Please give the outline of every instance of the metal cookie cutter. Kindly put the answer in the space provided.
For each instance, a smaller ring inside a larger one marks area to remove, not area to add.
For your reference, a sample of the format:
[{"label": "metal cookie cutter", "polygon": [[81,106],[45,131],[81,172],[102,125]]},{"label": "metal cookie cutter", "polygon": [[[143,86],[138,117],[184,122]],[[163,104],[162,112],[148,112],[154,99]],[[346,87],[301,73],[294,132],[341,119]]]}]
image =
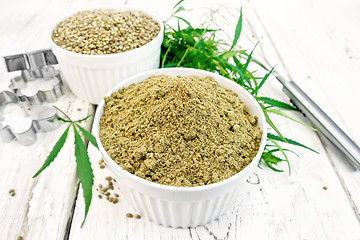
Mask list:
[{"label": "metal cookie cutter", "polygon": [[[59,71],[55,69],[53,65],[58,63],[56,58],[51,50],[41,50],[32,52],[4,57],[4,58],[8,72],[18,71],[21,70],[21,76],[18,76],[10,80],[12,82],[9,86],[19,98],[21,102],[25,102],[31,105],[38,105],[44,102],[53,102],[57,101],[59,97],[63,95],[63,83]],[[35,85],[35,90],[31,94],[27,94],[30,85]]]},{"label": "metal cookie cutter", "polygon": [[[47,132],[56,129],[60,125],[60,121],[57,119],[56,110],[52,108],[43,106],[27,106],[19,101],[19,98],[13,93],[9,91],[0,92],[0,136],[4,142],[9,142],[15,138],[20,144],[28,146],[36,142],[38,132]],[[13,116],[11,116],[11,112],[13,112]]]},{"label": "metal cookie cutter", "polygon": [[[45,102],[53,102],[57,101],[59,97],[63,96],[63,83],[60,76],[59,72],[52,66],[48,66],[41,69],[46,70],[47,74],[46,78],[36,76],[34,71],[28,70],[22,70],[22,74],[10,80],[11,83],[9,87],[19,98],[21,102],[25,102],[29,105],[40,105]],[[33,85],[37,85],[32,93],[28,94],[29,86]]]},{"label": "metal cookie cutter", "polygon": [[26,70],[26,69],[30,70],[39,71],[41,72],[41,68],[50,65],[58,64],[58,62],[55,56],[51,50],[50,49],[46,49],[44,50],[40,50],[26,53],[22,54],[13,55],[4,57],[5,62],[8,72],[11,72],[21,70]]}]

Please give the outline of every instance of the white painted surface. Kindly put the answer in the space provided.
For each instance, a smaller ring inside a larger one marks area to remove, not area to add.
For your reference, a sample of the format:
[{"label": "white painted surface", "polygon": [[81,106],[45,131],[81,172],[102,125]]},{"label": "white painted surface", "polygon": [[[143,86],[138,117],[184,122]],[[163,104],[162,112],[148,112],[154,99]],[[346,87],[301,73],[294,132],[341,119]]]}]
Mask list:
[{"label": "white painted surface", "polygon": [[[298,153],[299,157],[289,154],[292,170],[289,176],[284,164],[285,173],[276,173],[264,167],[251,177],[245,193],[238,196],[238,201],[228,214],[208,225],[189,229],[175,229],[159,226],[144,219],[127,219],[124,214],[134,211],[121,194],[121,186],[117,191],[120,195],[120,202],[115,205],[97,197],[95,191],[99,183],[105,184],[105,177],[112,174],[108,168],[101,170],[97,163],[101,156],[94,147],[89,146],[88,150],[93,166],[95,178],[93,201],[84,227],[80,228],[84,209],[81,188],[77,194],[78,185],[74,161],[72,135],[54,163],[35,179],[30,178],[42,164],[55,142],[64,130],[65,125],[52,132],[40,134],[36,143],[28,148],[15,143],[0,143],[0,225],[1,239],[15,239],[19,236],[30,239],[229,239],[360,239],[360,175],[344,162],[344,156],[317,134],[303,127],[282,119],[274,117],[276,123],[287,137],[300,141],[321,152],[317,154],[298,148],[290,148]],[[289,77],[297,83],[359,144],[360,138],[359,112],[357,107],[360,97],[357,92],[360,88],[360,30],[360,3],[355,0],[288,1],[284,0],[218,1],[184,1],[184,6],[193,10],[183,15],[192,22],[199,22],[213,14],[219,25],[227,34],[220,35],[226,40],[231,39],[241,4],[245,16],[251,24],[256,36],[251,32],[248,24],[244,24],[244,30],[240,40],[241,46],[250,50],[259,38],[260,42],[256,56],[262,58],[261,49],[282,74]],[[1,2],[0,27],[0,55],[4,56],[49,47],[47,31],[57,19],[71,10],[90,4],[106,3],[113,4],[117,2],[112,0],[94,1],[55,1],[35,0],[31,1],[15,0]],[[74,97],[71,93],[66,93],[55,104],[76,120],[94,111],[91,105]],[[129,0],[119,2],[139,6],[155,12],[165,20],[176,1],[159,1]],[[286,101],[279,84],[272,77],[264,87],[262,94]],[[10,75],[0,66],[0,90],[6,89]],[[307,122],[299,113],[288,113],[295,118]],[[16,196],[10,197],[8,191],[15,188]],[[87,129],[91,128],[91,118],[84,124]]]}]

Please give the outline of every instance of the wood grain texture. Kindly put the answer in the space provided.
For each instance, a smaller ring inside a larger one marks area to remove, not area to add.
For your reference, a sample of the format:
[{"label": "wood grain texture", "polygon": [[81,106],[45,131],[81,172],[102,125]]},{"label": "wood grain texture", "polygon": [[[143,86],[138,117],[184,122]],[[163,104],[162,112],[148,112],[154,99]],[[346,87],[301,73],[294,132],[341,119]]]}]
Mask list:
[{"label": "wood grain texture", "polygon": [[[95,175],[93,200],[84,227],[80,228],[84,213],[82,190],[78,184],[73,149],[72,133],[55,162],[36,179],[30,178],[40,167],[58,138],[65,129],[64,125],[53,132],[40,134],[37,143],[29,147],[22,146],[15,142],[5,144],[0,141],[0,166],[2,170],[0,177],[0,239],[15,239],[19,236],[29,239],[209,239],[341,239],[360,240],[360,175],[352,170],[345,162],[342,155],[329,143],[318,134],[304,127],[273,115],[274,120],[286,137],[297,140],[320,152],[316,154],[310,151],[290,146],[299,156],[289,154],[292,171],[289,175],[286,164],[278,166],[286,172],[276,173],[263,166],[249,178],[247,187],[237,198],[236,203],[227,214],[207,225],[188,229],[176,229],[159,226],[144,219],[125,218],[126,213],[136,213],[122,194],[122,186],[115,184],[115,192],[120,194],[119,203],[113,204],[98,198],[96,189],[100,183],[104,185],[106,176],[113,176],[109,169],[100,169],[98,163],[102,155],[92,146],[87,147]],[[288,1],[284,0],[214,1],[184,1],[182,5],[193,10],[182,14],[195,25],[209,18],[216,18],[216,27],[224,30],[218,37],[229,42],[232,38],[241,5],[245,19],[239,47],[251,49],[259,42],[254,55],[261,60],[266,57],[277,70],[297,83],[359,144],[360,140],[359,114],[355,105],[360,99],[356,91],[360,89],[358,78],[360,74],[360,33],[357,29],[360,23],[360,3],[355,0]],[[154,11],[163,19],[167,19],[173,6],[177,1],[110,0],[52,1],[39,0],[33,1],[15,0],[8,3],[1,2],[0,51],[1,56],[49,47],[48,40],[48,31],[63,14],[83,6],[102,4],[126,4]],[[94,112],[94,107],[68,92],[55,103],[75,120]],[[286,97],[281,91],[280,85],[274,78],[270,78],[261,93],[286,102]],[[5,74],[5,67],[0,64],[0,91],[7,88],[8,81],[12,74]],[[288,112],[291,117],[310,124],[300,113]],[[7,191],[13,187],[17,194],[12,198]],[[83,126],[91,130],[91,118]]]},{"label": "wood grain texture", "polygon": [[[33,180],[32,177],[41,166],[57,140],[65,129],[65,124],[57,129],[51,132],[38,134],[38,139],[35,144],[25,147],[14,141],[7,143],[0,142],[0,168],[2,172],[0,179],[0,213],[1,219],[0,230],[1,234],[0,239],[16,239],[19,235],[26,239],[63,239],[66,234],[69,222],[72,218],[72,210],[77,191],[78,185],[73,147],[72,134],[62,150],[51,166]],[[29,2],[19,1],[14,1],[2,8],[0,32],[1,56],[11,55],[49,47],[47,30],[56,18],[72,6],[71,2],[65,3],[63,8],[58,8],[55,4],[51,5],[46,1]],[[68,91],[54,104],[75,119],[84,117],[94,112],[94,107],[86,102],[79,99]],[[7,89],[10,77],[20,73],[7,74],[5,67],[1,64],[0,71],[0,91]],[[90,130],[92,120],[90,118],[83,126]],[[9,189],[15,189],[16,194],[13,198],[8,194]],[[52,106],[48,102],[46,106]]]},{"label": "wood grain texture", "polygon": [[[257,10],[258,15],[263,16],[263,22],[271,36],[276,48],[286,64],[292,79],[298,83],[333,119],[343,128],[356,143],[360,144],[360,127],[358,123],[359,112],[353,109],[360,98],[356,91],[360,88],[360,83],[356,79],[359,74],[360,63],[357,50],[360,46],[360,42],[355,40],[360,38],[359,32],[354,30],[358,26],[360,19],[357,13],[360,8],[358,1],[319,1],[315,2],[305,1],[293,1],[290,5],[284,1],[278,1],[284,8],[273,8],[272,15],[280,17],[274,18],[265,14],[268,5],[262,1],[251,1],[253,8]],[[325,153],[330,160],[338,177],[341,182],[358,219],[360,219],[359,210],[360,198],[358,188],[360,184],[360,175],[354,171],[346,162],[343,155],[324,138]],[[287,19],[291,24],[281,24],[279,19]],[[307,13],[306,18],[300,18],[303,12]],[[270,18],[273,24],[269,24]]]}]

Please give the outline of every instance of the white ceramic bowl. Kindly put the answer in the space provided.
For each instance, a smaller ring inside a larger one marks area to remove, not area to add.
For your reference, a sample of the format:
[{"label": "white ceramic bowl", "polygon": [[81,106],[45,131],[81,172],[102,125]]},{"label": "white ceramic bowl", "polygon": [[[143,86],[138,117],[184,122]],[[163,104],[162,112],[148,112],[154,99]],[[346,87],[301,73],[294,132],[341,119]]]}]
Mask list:
[{"label": "white ceramic bowl", "polygon": [[265,145],[267,133],[266,126],[266,121],[262,111],[256,100],[243,88],[234,82],[217,74],[201,70],[185,68],[168,68],[154,70],[142,73],[132,77],[122,82],[108,92],[107,96],[121,88],[128,86],[133,83],[137,83],[145,80],[152,75],[171,75],[175,76],[179,75],[184,76],[194,75],[202,77],[211,76],[221,86],[230,89],[239,95],[241,101],[245,103],[250,114],[254,116],[258,116],[258,125],[263,132],[259,150],[256,156],[247,167],[237,174],[225,180],[210,185],[191,187],[179,187],[162,185],[145,180],[130,173],[123,169],[111,159],[103,147],[99,137],[99,124],[105,102],[102,100],[98,106],[95,116],[93,128],[93,132],[98,144],[101,153],[106,164],[123,184],[124,195],[138,212],[150,220],[162,225],[174,227],[194,227],[199,225],[203,225],[221,216],[231,207],[235,200],[237,193],[243,189],[247,179],[256,169]]},{"label": "white ceramic bowl", "polygon": [[56,45],[51,39],[53,31],[59,22],[74,14],[75,12],[60,20],[50,31],[50,38],[51,48],[58,60],[61,72],[71,91],[80,98],[88,101],[94,104],[98,104],[106,93],[118,83],[127,78],[134,75],[149,70],[159,68],[161,42],[162,44],[164,27],[162,21],[152,14],[144,10],[125,7],[97,7],[92,9],[114,9],[123,11],[128,10],[133,10],[140,11],[153,18],[160,25],[160,32],[152,41],[139,48],[121,53],[102,55],[89,55],[71,52],[64,49]]}]

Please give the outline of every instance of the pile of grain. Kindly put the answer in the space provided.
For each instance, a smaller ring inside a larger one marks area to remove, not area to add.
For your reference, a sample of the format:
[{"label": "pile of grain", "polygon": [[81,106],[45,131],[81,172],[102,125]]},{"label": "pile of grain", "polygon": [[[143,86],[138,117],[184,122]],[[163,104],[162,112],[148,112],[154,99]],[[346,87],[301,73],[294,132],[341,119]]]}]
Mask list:
[{"label": "pile of grain", "polygon": [[66,50],[78,53],[92,55],[99,55],[119,53],[138,48],[146,44],[155,38],[160,33],[160,27],[158,23],[150,17],[139,11],[120,11],[108,9],[99,9],[95,10],[88,10],[79,12],[59,23],[53,31],[52,39],[55,44]]}]

